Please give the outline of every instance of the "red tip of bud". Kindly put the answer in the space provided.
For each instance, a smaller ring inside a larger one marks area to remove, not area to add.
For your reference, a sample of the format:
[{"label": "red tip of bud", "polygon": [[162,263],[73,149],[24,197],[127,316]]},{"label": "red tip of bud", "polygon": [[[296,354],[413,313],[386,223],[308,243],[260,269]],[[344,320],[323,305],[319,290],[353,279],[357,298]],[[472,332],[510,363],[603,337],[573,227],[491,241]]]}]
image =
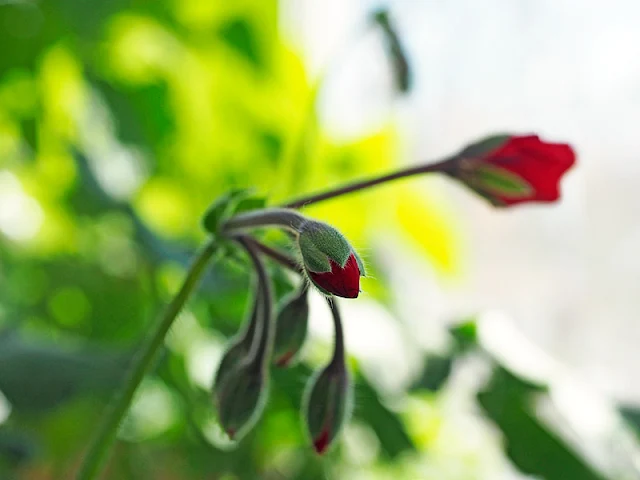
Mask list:
[{"label": "red tip of bud", "polygon": [[343,268],[337,263],[330,259],[331,268],[331,272],[319,273],[309,271],[309,275],[315,284],[327,292],[334,295],[346,298],[357,298],[359,294],[359,281],[361,274],[355,255],[352,252]]},{"label": "red tip of bud", "polygon": [[324,428],[319,435],[314,441],[314,448],[316,452],[320,455],[325,453],[329,445],[329,432],[328,428]]},{"label": "red tip of bud", "polygon": [[277,359],[276,359],[275,363],[277,367],[286,367],[289,363],[295,354],[295,352],[293,351],[289,351]]},{"label": "red tip of bud", "polygon": [[234,439],[236,433],[235,429],[228,429],[226,432],[229,438],[232,440]]}]

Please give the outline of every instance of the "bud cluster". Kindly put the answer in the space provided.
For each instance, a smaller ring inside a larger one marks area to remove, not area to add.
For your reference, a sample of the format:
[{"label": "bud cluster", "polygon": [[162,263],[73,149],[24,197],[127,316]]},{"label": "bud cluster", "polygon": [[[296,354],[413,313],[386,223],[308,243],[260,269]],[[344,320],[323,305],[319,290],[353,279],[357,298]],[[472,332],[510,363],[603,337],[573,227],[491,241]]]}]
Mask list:
[{"label": "bud cluster", "polygon": [[[238,230],[262,225],[256,222],[261,216],[255,212],[238,215],[220,228],[234,231],[232,238],[246,250],[257,275],[254,294],[245,325],[239,334],[231,340],[219,364],[214,381],[212,400],[218,412],[219,423],[230,438],[238,440],[254,426],[266,404],[269,381],[269,364],[284,368],[294,365],[300,358],[307,336],[309,316],[308,297],[311,285],[326,296],[333,315],[336,334],[333,357],[327,366],[312,376],[305,391],[303,413],[304,419],[315,450],[320,454],[324,453],[335,440],[350,412],[351,400],[351,384],[346,367],[341,320],[332,295],[355,299],[360,293],[359,282],[365,271],[362,261],[350,244],[339,231],[327,224],[309,219],[286,209],[267,210],[263,218],[267,225],[280,225],[292,233],[294,247],[297,252],[297,261],[270,248]],[[281,299],[273,316],[270,280],[261,258],[264,254],[301,274],[303,278],[298,289]]]}]

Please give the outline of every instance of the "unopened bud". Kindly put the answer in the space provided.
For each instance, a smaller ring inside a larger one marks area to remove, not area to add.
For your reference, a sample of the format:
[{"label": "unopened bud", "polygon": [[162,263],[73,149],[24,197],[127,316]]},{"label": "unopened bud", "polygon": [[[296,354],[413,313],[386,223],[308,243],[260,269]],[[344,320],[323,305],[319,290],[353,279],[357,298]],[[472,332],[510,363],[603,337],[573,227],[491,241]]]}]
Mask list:
[{"label": "unopened bud", "polygon": [[309,289],[305,288],[303,290],[288,297],[284,300],[277,316],[274,349],[273,355],[275,364],[282,367],[289,366],[302,348],[306,339],[308,327],[309,308],[307,294]]},{"label": "unopened bud", "polygon": [[239,439],[250,430],[258,419],[264,407],[267,397],[267,379],[262,370],[247,362],[242,362],[227,375],[223,379],[218,389],[218,407],[219,423],[231,439]]},{"label": "unopened bud", "polygon": [[522,203],[543,202],[554,202],[560,198],[560,182],[565,173],[575,164],[576,159],[575,154],[570,145],[545,142],[536,135],[519,136],[515,135],[496,135],[484,139],[465,148],[455,157],[447,173],[460,181],[495,206],[506,207]]},{"label": "unopened bud", "polygon": [[234,337],[230,342],[222,357],[215,375],[213,385],[213,398],[216,405],[219,403],[219,388],[227,375],[231,372],[244,360],[248,359],[251,347],[253,342],[261,312],[260,307],[260,296],[256,292],[253,299],[253,305],[244,331]]},{"label": "unopened bud", "polygon": [[298,241],[305,270],[313,284],[324,293],[349,298],[356,298],[359,293],[359,277],[365,275],[363,263],[344,236],[336,229],[324,223],[310,220],[301,225]]},{"label": "unopened bud", "polygon": [[218,367],[214,380],[213,387],[213,396],[215,404],[219,406],[220,392],[220,387],[228,375],[233,372],[243,359],[247,359],[250,345],[247,345],[243,338],[232,342],[223,355]]},{"label": "unopened bud", "polygon": [[304,414],[306,425],[315,450],[319,454],[325,453],[339,433],[343,425],[352,412],[352,386],[346,369],[343,363],[332,362],[310,381],[305,395]]}]

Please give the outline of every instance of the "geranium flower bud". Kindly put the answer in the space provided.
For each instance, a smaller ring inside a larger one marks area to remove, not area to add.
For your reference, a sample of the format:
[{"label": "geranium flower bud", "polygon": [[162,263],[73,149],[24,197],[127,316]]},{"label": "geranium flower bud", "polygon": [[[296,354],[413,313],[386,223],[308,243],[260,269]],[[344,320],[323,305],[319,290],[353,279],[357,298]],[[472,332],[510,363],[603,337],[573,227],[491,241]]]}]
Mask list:
[{"label": "geranium flower bud", "polygon": [[352,386],[343,362],[339,364],[332,362],[310,381],[305,397],[304,412],[305,421],[315,450],[319,454],[325,453],[341,430],[342,426],[351,414],[352,406]]},{"label": "geranium flower bud", "polygon": [[223,355],[216,372],[213,384],[213,397],[216,404],[219,404],[219,387],[227,375],[234,370],[237,365],[243,360],[248,358],[260,317],[261,311],[261,305],[259,289],[258,288],[254,297],[253,304],[247,324],[244,331],[231,340],[228,347]]},{"label": "geranium flower bud", "polygon": [[345,363],[344,339],[341,319],[336,300],[327,298],[327,301],[331,309],[334,322],[335,335],[334,352],[330,363],[315,376],[311,379],[305,392],[303,409],[305,421],[315,450],[319,454],[324,454],[339,433],[343,425],[350,415],[352,410],[352,386]]},{"label": "geranium flower bud", "polygon": [[242,236],[237,236],[236,240],[245,248],[255,267],[258,277],[258,288],[260,292],[257,296],[253,313],[260,322],[252,322],[253,328],[251,344],[249,354],[227,372],[222,374],[220,384],[216,386],[215,397],[217,402],[219,422],[230,438],[238,439],[245,433],[252,428],[262,412],[266,402],[268,386],[268,365],[273,343],[271,282],[255,247]]},{"label": "geranium flower bud", "polygon": [[219,421],[222,427],[231,439],[238,439],[253,427],[264,407],[267,397],[267,376],[262,368],[256,368],[255,362],[240,362],[227,376],[226,374],[218,388],[218,413]]},{"label": "geranium flower bud", "polygon": [[470,188],[496,206],[504,207],[526,202],[552,202],[560,199],[559,184],[562,177],[575,163],[575,154],[570,145],[543,142],[537,135],[522,136],[498,135],[473,144],[462,151],[453,163],[453,167],[448,174],[462,181]]},{"label": "geranium flower bud", "polygon": [[339,231],[325,223],[308,220],[300,228],[298,242],[305,270],[313,284],[324,293],[349,298],[356,298],[359,293],[359,277],[365,275],[364,265],[349,243]]},{"label": "geranium flower bud", "polygon": [[308,291],[305,285],[302,290],[284,299],[277,316],[273,357],[276,364],[281,367],[289,366],[300,351],[306,339],[308,326],[309,307],[307,295]]}]

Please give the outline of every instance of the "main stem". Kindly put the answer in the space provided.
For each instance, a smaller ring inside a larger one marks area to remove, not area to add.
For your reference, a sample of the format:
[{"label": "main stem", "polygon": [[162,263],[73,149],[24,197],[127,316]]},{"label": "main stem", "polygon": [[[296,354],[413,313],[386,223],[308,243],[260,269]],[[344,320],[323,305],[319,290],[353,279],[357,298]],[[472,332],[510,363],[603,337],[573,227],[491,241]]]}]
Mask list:
[{"label": "main stem", "polygon": [[415,175],[437,172],[446,173],[450,171],[454,165],[456,157],[452,157],[435,163],[408,168],[395,172],[370,179],[348,184],[344,186],[297,199],[282,205],[282,208],[298,209],[311,204],[368,188],[384,183],[395,180]]},{"label": "main stem", "polygon": [[76,480],[94,480],[99,473],[106,457],[115,439],[119,427],[132,401],[134,394],[143,378],[150,368],[164,342],[165,337],[178,314],[191,294],[197,286],[202,275],[209,261],[217,250],[216,244],[212,240],[201,250],[193,262],[189,270],[182,286],[167,308],[151,335],[144,342],[133,359],[122,388],[115,395],[105,414],[104,419],[98,429],[81,466],[76,476]]}]

